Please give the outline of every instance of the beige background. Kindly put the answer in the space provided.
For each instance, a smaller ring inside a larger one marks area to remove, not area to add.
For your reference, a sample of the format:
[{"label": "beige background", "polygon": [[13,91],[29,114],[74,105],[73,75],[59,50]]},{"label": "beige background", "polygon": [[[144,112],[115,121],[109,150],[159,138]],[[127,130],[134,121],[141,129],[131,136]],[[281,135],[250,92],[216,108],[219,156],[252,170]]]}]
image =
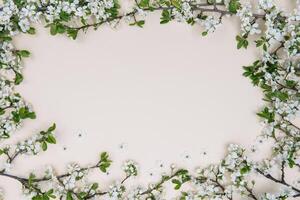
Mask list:
[{"label": "beige background", "polygon": [[[97,31],[90,31],[85,35],[81,34],[77,40],[73,41],[63,36],[51,37],[46,29],[38,27],[37,36],[20,36],[15,41],[16,47],[30,50],[33,56],[25,61],[25,82],[17,88],[26,99],[33,104],[38,117],[36,121],[27,121],[24,126],[9,142],[11,143],[27,137],[40,130],[44,129],[53,122],[57,123],[57,132],[58,144],[50,147],[49,151],[37,157],[20,157],[13,172],[19,174],[28,173],[33,169],[41,169],[48,164],[53,164],[61,173],[67,163],[74,161],[84,164],[96,162],[100,151],[109,151],[115,162],[112,169],[112,178],[121,176],[119,168],[122,161],[131,158],[140,163],[141,176],[139,182],[150,181],[157,178],[156,174],[166,169],[171,162],[190,168],[218,161],[224,154],[228,143],[239,143],[249,148],[260,132],[259,121],[255,114],[262,104],[260,91],[252,86],[249,80],[242,76],[242,66],[251,64],[259,54],[252,45],[248,50],[237,50],[235,39],[238,21],[225,19],[224,24],[213,34],[207,37],[202,37],[199,27],[190,27],[184,24],[172,23],[168,25],[159,25],[159,15],[149,16],[144,29],[122,25],[116,30],[105,27]],[[0,178],[1,185],[5,185],[7,199],[20,199],[20,185],[9,179]],[[110,183],[112,179],[105,177],[106,182]],[[125,145],[123,149],[118,148],[121,144]],[[81,133],[83,137],[77,137]],[[161,169],[160,164],[164,165]]]}]

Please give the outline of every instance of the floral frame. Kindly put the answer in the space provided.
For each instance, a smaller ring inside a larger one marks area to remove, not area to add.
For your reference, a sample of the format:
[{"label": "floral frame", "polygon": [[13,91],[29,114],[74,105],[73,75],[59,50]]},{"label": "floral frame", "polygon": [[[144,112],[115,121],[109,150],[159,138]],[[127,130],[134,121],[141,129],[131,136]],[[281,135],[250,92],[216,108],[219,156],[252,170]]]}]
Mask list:
[{"label": "floral frame", "polygon": [[[138,164],[131,160],[126,161],[123,166],[124,178],[107,187],[100,187],[98,183],[88,181],[87,177],[90,171],[98,169],[101,173],[106,173],[112,162],[107,152],[101,153],[98,162],[91,166],[83,167],[78,164],[70,164],[66,173],[58,175],[51,166],[45,170],[44,176],[39,177],[33,173],[26,176],[18,176],[10,173],[10,169],[15,160],[24,154],[35,155],[47,150],[49,146],[56,143],[55,133],[56,125],[52,125],[47,129],[25,140],[13,145],[3,145],[0,141],[0,157],[4,160],[0,167],[0,175],[13,179],[22,185],[24,197],[35,200],[64,199],[68,200],[105,199],[126,199],[130,200],[145,199],[164,199],[165,184],[169,182],[173,184],[174,190],[178,191],[177,199],[183,200],[202,199],[283,199],[300,197],[300,185],[298,181],[290,182],[286,175],[292,170],[295,179],[299,176],[300,164],[300,129],[295,121],[300,107],[300,3],[296,1],[296,6],[293,12],[284,12],[271,0],[260,0],[256,2],[243,2],[236,0],[135,0],[130,11],[122,12],[120,4],[115,0],[4,0],[0,7],[0,65],[1,69],[0,86],[0,137],[1,141],[9,139],[15,131],[21,127],[24,120],[37,118],[31,107],[14,88],[23,82],[22,66],[22,59],[31,56],[29,51],[16,49],[12,42],[15,35],[22,34],[35,34],[34,23],[43,23],[50,31],[50,35],[64,34],[75,40],[80,31],[85,32],[91,28],[97,29],[106,24],[113,27],[117,26],[122,21],[132,26],[143,27],[147,13],[152,12],[161,12],[160,24],[165,24],[171,21],[183,22],[188,24],[201,26],[203,36],[214,32],[221,23],[224,16],[237,16],[241,22],[241,32],[236,37],[238,49],[246,49],[251,41],[250,36],[255,38],[254,43],[261,53],[260,57],[249,66],[244,66],[244,76],[249,78],[255,87],[260,87],[264,95],[265,106],[257,114],[263,124],[264,128],[260,137],[260,143],[249,150],[235,144],[229,145],[227,154],[219,163],[200,168],[195,172],[191,172],[186,169],[170,166],[170,171],[162,175],[160,180],[147,186],[139,185],[130,188],[125,184],[130,178],[138,175]],[[276,192],[257,192],[255,180],[258,176],[278,184],[279,188]],[[272,155],[258,161],[252,160],[249,155],[262,145],[266,141],[271,142]],[[5,199],[5,195],[1,193],[0,199]]]}]

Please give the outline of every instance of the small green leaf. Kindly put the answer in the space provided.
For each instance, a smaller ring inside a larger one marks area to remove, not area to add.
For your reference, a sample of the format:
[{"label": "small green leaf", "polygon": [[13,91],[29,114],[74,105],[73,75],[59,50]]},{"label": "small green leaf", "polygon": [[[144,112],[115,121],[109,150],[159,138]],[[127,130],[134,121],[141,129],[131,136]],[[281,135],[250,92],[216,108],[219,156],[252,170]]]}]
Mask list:
[{"label": "small green leaf", "polygon": [[70,14],[66,13],[68,12],[63,11],[61,12],[60,12],[59,16],[60,14],[60,19],[63,21],[68,22],[71,18],[70,19]]},{"label": "small green leaf", "polygon": [[56,124],[55,123],[50,127],[49,127],[47,131],[50,132],[54,131],[56,128]]},{"label": "small green leaf", "polygon": [[67,35],[73,39],[74,41],[76,39],[78,34],[78,30],[76,29],[75,29],[69,28],[71,29],[67,29]]},{"label": "small green leaf", "polygon": [[92,190],[96,190],[98,187],[99,186],[98,183],[93,183],[91,187]]},{"label": "small green leaf", "polygon": [[54,136],[53,135],[49,135],[46,140],[48,143],[52,144],[56,144],[56,140]]},{"label": "small green leaf", "polygon": [[42,150],[45,151],[47,150],[47,144],[44,140],[42,143]]},{"label": "small green leaf", "polygon": [[207,33],[209,32],[205,31],[203,33],[202,31],[202,36],[207,36],[209,34]]},{"label": "small green leaf", "polygon": [[73,200],[72,193],[69,191],[68,190],[66,200]]},{"label": "small green leaf", "polygon": [[31,27],[30,27],[28,31],[27,32],[27,33],[32,35],[36,33],[35,28]]},{"label": "small green leaf", "polygon": [[245,166],[240,169],[240,173],[243,175],[247,173],[251,170],[250,166],[247,165]]},{"label": "small green leaf", "polygon": [[149,6],[150,1],[148,0],[141,0],[139,4],[140,7],[143,8],[148,8]]},{"label": "small green leaf", "polygon": [[30,187],[33,183],[36,177],[35,174],[31,173],[30,174],[28,179],[28,183]]},{"label": "small green leaf", "polygon": [[57,33],[57,28],[56,24],[51,24],[50,27],[50,34],[52,35],[56,35]]},{"label": "small green leaf", "polygon": [[101,153],[100,157],[100,161],[99,168],[102,172],[106,173],[108,168],[110,167],[112,161],[110,160],[108,155],[107,152],[102,152],[104,153]]},{"label": "small green leaf", "polygon": [[141,21],[137,21],[136,24],[138,26],[141,28],[143,28],[143,27],[145,23],[145,21],[143,20],[139,20]]},{"label": "small green leaf", "polygon": [[61,34],[65,32],[66,30],[65,26],[62,24],[58,24],[57,23],[56,28],[57,33],[60,33]]},{"label": "small green leaf", "polygon": [[161,17],[160,20],[161,18],[160,24],[165,24],[169,22],[170,20],[171,22],[171,15],[169,11],[167,10],[163,10],[162,13]]},{"label": "small green leaf", "polygon": [[19,55],[21,57],[29,57],[30,56],[30,52],[26,50],[19,50],[17,51],[17,55]]},{"label": "small green leaf", "polygon": [[104,173],[106,173],[108,168],[110,167],[111,163],[109,162],[104,162],[99,165],[99,169]]},{"label": "small green leaf", "polygon": [[182,183],[177,179],[173,179],[172,182],[175,186],[174,187],[175,190],[179,190],[181,187]]},{"label": "small green leaf", "polygon": [[108,153],[106,152],[102,152],[104,153],[101,153],[100,157],[101,161],[106,161],[109,157]]},{"label": "small green leaf", "polygon": [[23,75],[20,73],[16,72],[15,75],[14,83],[17,85],[19,85],[23,80]]},{"label": "small green leaf", "polygon": [[257,113],[257,115],[263,118],[268,120],[268,123],[274,122],[275,115],[274,112],[270,112],[268,108],[266,107],[259,113]]},{"label": "small green leaf", "polygon": [[171,4],[178,9],[181,9],[181,4],[179,0],[171,0]]},{"label": "small green leaf", "polygon": [[239,1],[240,0],[230,0],[228,7],[229,11],[234,14],[236,14],[238,9],[240,9],[241,5]]},{"label": "small green leaf", "polygon": [[249,42],[247,40],[246,36],[240,37],[242,36],[237,35],[236,37],[237,45],[237,49],[243,48],[242,47],[246,49],[248,46]]}]

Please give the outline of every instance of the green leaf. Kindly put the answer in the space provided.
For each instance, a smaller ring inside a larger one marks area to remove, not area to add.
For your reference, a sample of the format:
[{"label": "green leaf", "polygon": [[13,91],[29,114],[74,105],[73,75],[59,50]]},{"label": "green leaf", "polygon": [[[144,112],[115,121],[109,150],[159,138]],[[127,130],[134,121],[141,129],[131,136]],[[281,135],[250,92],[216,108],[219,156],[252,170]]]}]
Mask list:
[{"label": "green leaf", "polygon": [[288,164],[290,168],[292,168],[296,165],[295,161],[291,158],[286,159],[288,160]]},{"label": "green leaf", "polygon": [[99,186],[98,183],[93,183],[91,187],[92,190],[96,190]]},{"label": "green leaf", "polygon": [[148,0],[141,0],[139,4],[140,7],[143,8],[148,8],[149,6],[150,1]]},{"label": "green leaf", "polygon": [[36,176],[34,175],[36,174],[30,173],[28,180],[29,187],[30,186],[31,186],[35,180]]},{"label": "green leaf", "polygon": [[236,37],[237,45],[237,49],[244,48],[246,49],[248,46],[249,42],[247,40],[246,36],[240,37],[242,36],[237,35]]},{"label": "green leaf", "polygon": [[37,195],[33,197],[32,196],[32,200],[44,200],[42,195]]},{"label": "green leaf", "polygon": [[72,193],[69,191],[68,190],[66,200],[73,200]]},{"label": "green leaf", "polygon": [[26,50],[19,50],[17,51],[17,55],[19,55],[21,57],[29,57],[30,56],[30,52]]},{"label": "green leaf", "polygon": [[274,122],[275,116],[274,112],[270,112],[268,108],[266,107],[259,113],[257,113],[257,115],[263,118],[268,120],[268,123]]},{"label": "green leaf", "polygon": [[68,30],[67,28],[67,35],[73,39],[74,41],[76,39],[78,34],[78,30],[76,29],[69,28]]},{"label": "green leaf", "polygon": [[177,179],[173,179],[172,182],[175,186],[174,187],[175,190],[179,190],[181,187],[182,183]]},{"label": "green leaf", "polygon": [[31,119],[35,119],[36,117],[35,113],[34,112],[30,112],[28,107],[23,107],[21,108],[17,111],[13,111],[12,113],[14,122],[18,123],[18,121],[19,123],[21,119],[27,119],[27,118]]},{"label": "green leaf", "polygon": [[46,140],[48,143],[52,144],[56,144],[56,140],[54,136],[53,135],[49,135]]},{"label": "green leaf", "polygon": [[143,28],[143,27],[145,23],[145,21],[143,20],[139,20],[141,21],[137,21],[136,24],[138,26],[141,28]]},{"label": "green leaf", "polygon": [[42,150],[45,151],[47,150],[47,144],[44,140],[42,143]]},{"label": "green leaf", "polygon": [[12,38],[8,35],[0,33],[0,41],[12,41]]},{"label": "green leaf", "polygon": [[106,173],[108,168],[109,168],[111,164],[108,162],[103,162],[105,163],[101,163],[99,166],[99,168],[102,172]]},{"label": "green leaf", "polygon": [[209,34],[207,33],[209,32],[205,31],[203,33],[202,31],[202,36],[207,36]]},{"label": "green leaf", "polygon": [[100,157],[100,161],[107,161],[109,157],[108,153],[106,152],[102,152],[104,153],[101,153]]},{"label": "green leaf", "polygon": [[245,166],[240,169],[240,173],[243,175],[249,172],[250,172],[251,168],[251,167],[247,165]]},{"label": "green leaf", "polygon": [[51,132],[55,130],[56,128],[56,124],[55,123],[50,127],[48,128],[47,132]]},{"label": "green leaf", "polygon": [[32,35],[36,33],[35,28],[31,27],[30,27],[28,31],[27,32],[27,33]]},{"label": "green leaf", "polygon": [[57,23],[56,28],[57,33],[60,33],[61,34],[65,32],[66,31],[66,27],[62,24],[58,24]]},{"label": "green leaf", "polygon": [[59,16],[60,14],[60,19],[63,21],[68,22],[71,18],[70,19],[70,14],[66,13],[68,12],[63,11],[61,12],[60,12]]},{"label": "green leaf", "polygon": [[56,24],[51,24],[50,27],[50,34],[52,35],[56,35],[57,33],[57,28]]},{"label": "green leaf", "polygon": [[171,0],[171,4],[178,9],[181,9],[181,4],[179,0]]},{"label": "green leaf", "polygon": [[170,20],[171,22],[171,15],[169,11],[167,10],[163,10],[162,13],[161,17],[160,20],[161,18],[160,24],[165,24],[169,22]]},{"label": "green leaf", "polygon": [[106,173],[108,168],[110,167],[112,161],[109,159],[109,154],[108,156],[107,152],[103,152],[100,156],[100,161],[99,168],[102,172]]},{"label": "green leaf", "polygon": [[19,109],[19,114],[21,119],[27,119],[25,118],[35,119],[36,117],[34,112],[30,112],[28,108],[29,107],[23,107]]},{"label": "green leaf", "polygon": [[230,0],[228,7],[229,11],[230,12],[234,14],[236,14],[238,9],[240,9],[241,5],[239,0]]},{"label": "green leaf", "polygon": [[298,83],[296,81],[290,80],[286,80],[286,86],[289,88],[295,88],[296,87]]},{"label": "green leaf", "polygon": [[55,199],[57,197],[53,194],[54,192],[54,190],[52,189],[50,189],[45,195],[48,197]]},{"label": "green leaf", "polygon": [[286,101],[289,97],[289,96],[287,92],[276,91],[273,93],[273,97],[274,96],[281,100],[282,101]]},{"label": "green leaf", "polygon": [[23,75],[21,73],[15,72],[15,77],[14,82],[17,86],[18,85],[23,81]]}]

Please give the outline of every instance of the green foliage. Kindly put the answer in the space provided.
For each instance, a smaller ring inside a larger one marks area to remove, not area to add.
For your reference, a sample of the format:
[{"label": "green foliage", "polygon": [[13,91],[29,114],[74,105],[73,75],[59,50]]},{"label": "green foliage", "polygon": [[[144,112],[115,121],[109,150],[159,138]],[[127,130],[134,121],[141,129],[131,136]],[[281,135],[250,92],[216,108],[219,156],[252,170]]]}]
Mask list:
[{"label": "green foliage", "polygon": [[69,190],[67,193],[66,200],[73,200],[73,197],[71,192]]},{"label": "green foliage", "polygon": [[207,31],[203,31],[202,34],[202,36],[207,36],[208,34],[208,32]]},{"label": "green foliage", "polygon": [[67,29],[67,35],[74,40],[77,38],[78,33],[78,29],[74,29],[71,28]]},{"label": "green foliage", "polygon": [[172,20],[171,15],[171,13],[167,10],[163,10],[161,16],[160,21],[161,19],[160,24],[165,24]]},{"label": "green foliage", "polygon": [[17,123],[21,121],[23,119],[35,119],[36,117],[35,113],[31,111],[30,111],[28,107],[23,107],[19,109],[20,110],[14,111],[12,113],[13,117],[13,121]]},{"label": "green foliage", "polygon": [[268,49],[269,44],[267,39],[265,37],[261,37],[261,38],[255,41],[256,45],[256,47],[262,47],[264,51],[267,51]]},{"label": "green foliage", "polygon": [[148,0],[141,0],[138,5],[139,5],[140,8],[148,8],[150,5],[150,1]]},{"label": "green foliage", "polygon": [[62,34],[66,32],[67,27],[62,24],[58,22],[54,23],[53,23],[47,26],[46,27],[50,26],[48,27],[50,27],[50,33],[51,35]]},{"label": "green foliage", "polygon": [[230,0],[229,3],[228,8],[231,13],[236,14],[239,9],[241,8],[241,5],[240,0]]},{"label": "green foliage", "polygon": [[178,170],[175,174],[177,178],[172,179],[172,183],[174,184],[174,188],[175,190],[179,190],[183,184],[191,180],[191,176],[189,174],[188,170],[183,169],[179,169],[181,170]]},{"label": "green foliage", "polygon": [[29,57],[30,56],[30,52],[26,50],[17,50],[16,53],[19,57]]},{"label": "green foliage", "polygon": [[109,156],[107,152],[102,152],[104,153],[101,153],[100,157],[99,168],[102,172],[106,173],[108,168],[109,168],[112,162],[109,158]]},{"label": "green foliage", "polygon": [[93,183],[91,187],[92,190],[96,190],[99,186],[98,183]]},{"label": "green foliage", "polygon": [[267,123],[271,123],[274,122],[275,118],[275,114],[274,111],[270,111],[268,107],[265,107],[261,112],[257,113],[258,116],[267,120],[269,122]]},{"label": "green foliage", "polygon": [[174,188],[175,190],[179,190],[181,187],[182,183],[177,179],[173,179],[172,182],[174,184]]},{"label": "green foliage", "polygon": [[179,10],[181,10],[181,1],[179,0],[171,0],[171,5],[172,5]]},{"label": "green foliage", "polygon": [[289,167],[292,168],[296,165],[296,163],[293,157],[291,156],[289,156],[287,160],[288,162]]},{"label": "green foliage", "polygon": [[250,172],[251,171],[251,167],[250,166],[246,164],[246,165],[241,168],[240,171],[241,175],[244,175]]},{"label": "green foliage", "polygon": [[258,70],[261,66],[261,62],[258,60],[254,62],[253,65],[247,66],[245,66],[243,67],[244,71],[243,76],[248,77],[249,77],[254,85],[258,85],[260,81],[263,77],[264,73],[262,72],[258,72]]},{"label": "green foliage", "polygon": [[70,21],[71,17],[72,16],[68,13],[64,11],[61,11],[59,15],[61,20],[65,22],[66,22]]},{"label": "green foliage", "polygon": [[36,195],[37,196],[32,197],[32,200],[47,200],[54,199],[57,197],[54,195],[54,191],[55,190],[51,189],[50,190],[44,193]]},{"label": "green foliage", "polygon": [[0,41],[11,41],[12,39],[10,35],[9,37],[9,34],[4,32],[0,32]]},{"label": "green foliage", "polygon": [[237,45],[237,49],[239,49],[243,48],[247,49],[247,48],[249,44],[249,43],[246,36],[242,36],[242,37],[238,35],[236,37]]},{"label": "green foliage", "polygon": [[296,81],[292,80],[285,80],[285,83],[286,87],[290,88],[291,89],[296,89],[296,87],[298,84]]},{"label": "green foliage", "polygon": [[135,26],[135,25],[141,28],[143,28],[144,24],[145,24],[145,20],[137,20],[139,21],[135,21],[135,22],[130,24],[130,26]]},{"label": "green foliage", "polygon": [[45,151],[47,150],[48,146],[48,144],[56,144],[56,140],[53,134],[53,132],[56,128],[56,124],[55,123],[50,127],[49,127],[47,131],[41,131],[40,134],[42,135],[42,139],[41,137],[40,142],[42,146],[42,150]]},{"label": "green foliage", "polygon": [[34,35],[36,33],[35,28],[32,27],[31,26],[27,32],[29,34]]},{"label": "green foliage", "polygon": [[18,85],[23,81],[23,75],[21,73],[17,72],[15,72],[15,77],[14,82],[17,86]]},{"label": "green foliage", "polygon": [[28,183],[29,187],[33,186],[36,176],[34,175],[36,174],[30,173],[28,180]]}]

